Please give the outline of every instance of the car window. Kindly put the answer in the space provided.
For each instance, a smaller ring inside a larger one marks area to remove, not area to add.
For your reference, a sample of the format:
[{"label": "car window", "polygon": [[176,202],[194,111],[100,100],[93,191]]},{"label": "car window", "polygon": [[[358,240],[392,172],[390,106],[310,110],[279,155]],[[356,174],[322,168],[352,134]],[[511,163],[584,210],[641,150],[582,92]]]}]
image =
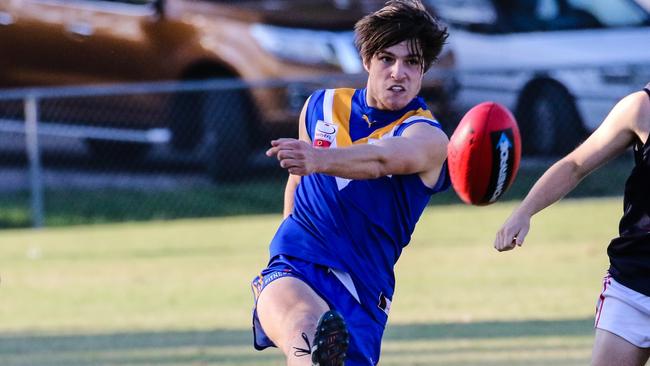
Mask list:
[{"label": "car window", "polygon": [[633,0],[429,0],[429,4],[434,7],[439,15],[450,24],[473,31],[493,33],[512,33],[557,30],[590,29],[608,27],[624,27],[648,25],[650,21],[650,16],[646,10]]},{"label": "car window", "polygon": [[647,10],[645,11],[650,11],[650,0],[636,0],[637,3],[645,9]]},{"label": "car window", "polygon": [[604,1],[584,0],[569,0],[568,2],[577,9],[581,9],[592,14],[604,25],[610,27],[634,26],[639,25],[647,22],[648,18],[648,14],[637,4],[632,1],[608,0]]},{"label": "car window", "polygon": [[477,24],[485,24],[487,25],[496,23],[496,13],[493,6],[489,0],[430,0],[428,4],[435,9],[436,14],[449,23],[462,25]]},{"label": "car window", "polygon": [[98,2],[119,3],[126,4],[141,5],[145,5],[154,3],[157,0],[91,0],[89,1]]}]

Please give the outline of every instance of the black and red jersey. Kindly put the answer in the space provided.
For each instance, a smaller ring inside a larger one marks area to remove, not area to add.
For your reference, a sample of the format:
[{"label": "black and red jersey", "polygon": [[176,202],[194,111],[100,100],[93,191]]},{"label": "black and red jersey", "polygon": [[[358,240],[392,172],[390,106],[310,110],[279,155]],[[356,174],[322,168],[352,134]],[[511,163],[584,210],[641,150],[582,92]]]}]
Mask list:
[{"label": "black and red jersey", "polygon": [[[634,145],[634,167],[626,182],[624,197],[624,213],[619,225],[619,237],[612,240],[608,248],[608,253],[610,260],[610,273],[616,281],[632,289],[650,297],[650,141],[637,141]],[[650,82],[644,89],[650,99]]]}]

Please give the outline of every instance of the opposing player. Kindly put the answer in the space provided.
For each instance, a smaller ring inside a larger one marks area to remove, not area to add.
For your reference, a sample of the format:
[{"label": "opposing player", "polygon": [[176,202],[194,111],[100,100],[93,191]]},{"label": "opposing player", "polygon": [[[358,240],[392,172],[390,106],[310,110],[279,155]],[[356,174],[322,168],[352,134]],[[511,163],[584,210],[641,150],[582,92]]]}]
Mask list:
[{"label": "opposing player", "polygon": [[650,129],[650,83],[644,90],[626,96],[614,107],[602,124],[582,145],[549,168],[533,187],[521,204],[514,211],[497,234],[494,246],[498,251],[506,251],[522,245],[529,230],[531,216],[564,197],[587,175],[631,146],[634,154],[635,165],[626,183],[624,197],[624,213],[619,225],[619,237],[612,240],[607,250],[610,260],[609,272],[604,281],[604,288],[598,302],[595,325],[596,332],[591,365],[644,366],[650,356],[650,144],[648,140]]},{"label": "opposing player", "polygon": [[275,157],[290,174],[285,193],[285,218],[271,242],[269,265],[253,282],[256,304],[254,315],[254,339],[257,350],[276,345],[285,354],[288,365],[376,365],[379,361],[381,341],[391,304],[395,282],[393,268],[432,194],[447,188],[449,184],[445,163],[448,139],[418,94],[424,74],[439,55],[448,33],[417,0],[394,0],[386,3],[385,7],[361,19],[355,26],[356,40],[368,77],[366,89],[339,89],[319,90],[312,94],[304,106],[299,123],[299,140],[286,138],[273,141],[267,155]]}]

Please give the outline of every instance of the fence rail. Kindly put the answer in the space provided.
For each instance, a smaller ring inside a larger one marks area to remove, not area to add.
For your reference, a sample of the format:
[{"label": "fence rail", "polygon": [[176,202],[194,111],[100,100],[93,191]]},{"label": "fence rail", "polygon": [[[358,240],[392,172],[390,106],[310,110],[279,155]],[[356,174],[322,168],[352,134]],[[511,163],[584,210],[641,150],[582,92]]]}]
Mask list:
[{"label": "fence rail", "polygon": [[[291,80],[266,80],[250,83],[239,80],[215,80],[0,90],[0,134],[7,137],[7,143],[0,147],[0,166],[27,172],[29,183],[25,190],[29,197],[29,225],[40,228],[50,222],[94,222],[115,221],[107,211],[116,212],[119,220],[189,217],[256,212],[278,211],[286,173],[259,154],[273,137],[297,136],[297,116],[309,92],[319,88],[347,86],[365,87],[365,75],[352,77],[306,78]],[[517,113],[525,146],[535,146],[523,158],[555,156],[573,148],[589,131],[590,127],[573,123],[578,120],[602,120],[615,101],[629,91],[623,86],[606,89],[587,88],[604,69],[587,65],[575,65],[550,69],[475,70],[435,71],[424,79],[430,89],[422,91],[429,105],[450,134],[464,111],[482,100],[501,101]],[[566,100],[554,98],[558,92],[548,94],[549,83],[527,84],[531,77],[546,81],[568,79],[583,83],[585,88],[576,94],[567,93]],[[83,175],[102,174],[108,181],[121,181],[120,186],[103,185],[97,190],[96,179],[85,179],[90,184],[83,186]],[[0,190],[0,206],[5,196],[5,208],[24,211],[20,202],[11,200]],[[527,110],[546,111],[546,116],[556,116],[557,121],[535,119]],[[0,215],[0,227],[24,226],[13,221]],[[130,176],[137,176],[130,191],[123,190]],[[65,171],[68,177],[52,176],[51,171]],[[582,106],[588,106],[594,116],[581,113]],[[68,185],[53,183],[52,178],[72,182]],[[21,149],[26,159],[23,167],[19,157]],[[140,192],[130,202],[127,198],[134,191]],[[151,206],[140,213],[142,201]],[[527,100],[521,96],[527,93],[535,97]],[[79,211],[77,219],[71,218],[74,210]],[[636,65],[620,65],[634,70]],[[53,213],[46,215],[48,206]]]}]

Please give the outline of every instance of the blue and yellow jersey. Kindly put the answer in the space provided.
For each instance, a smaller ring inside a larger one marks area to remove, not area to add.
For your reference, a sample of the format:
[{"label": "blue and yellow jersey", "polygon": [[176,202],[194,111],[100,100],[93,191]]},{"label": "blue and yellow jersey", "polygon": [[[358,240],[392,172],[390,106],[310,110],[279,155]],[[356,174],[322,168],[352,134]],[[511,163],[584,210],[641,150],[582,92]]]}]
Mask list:
[{"label": "blue and yellow jersey", "polygon": [[[281,225],[271,243],[270,251],[271,257],[281,254],[296,257],[348,273],[353,281],[360,303],[371,312],[377,321],[385,323],[393,294],[395,282],[393,268],[403,249],[409,242],[416,224],[432,194],[447,189],[449,185],[448,172],[445,168],[433,189],[424,185],[418,174],[385,176],[377,179],[353,180],[316,173],[303,177],[295,192],[293,212]],[[441,127],[420,98],[416,98],[400,111],[385,111],[369,107],[366,102],[366,89],[329,89],[315,92],[310,98],[306,111],[306,128],[313,145],[325,148],[343,148],[356,144],[367,144],[378,140],[400,136],[407,127],[419,122]]]}]

